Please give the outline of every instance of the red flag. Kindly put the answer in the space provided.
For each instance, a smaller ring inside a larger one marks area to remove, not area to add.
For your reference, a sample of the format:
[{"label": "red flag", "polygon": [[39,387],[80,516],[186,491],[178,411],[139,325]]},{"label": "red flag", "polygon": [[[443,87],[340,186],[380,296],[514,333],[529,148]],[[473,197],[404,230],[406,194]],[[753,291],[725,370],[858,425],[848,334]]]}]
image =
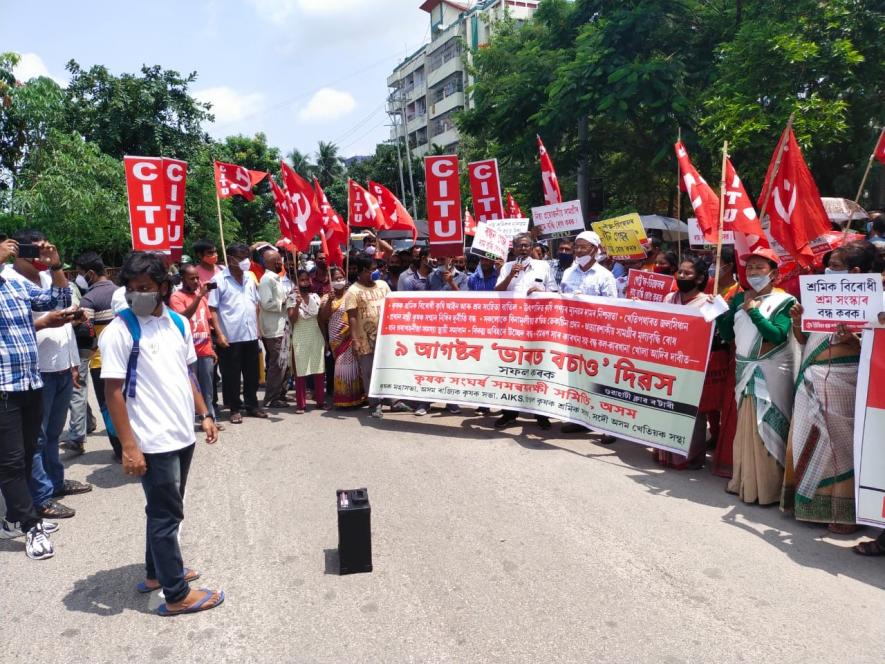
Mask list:
[{"label": "red flag", "polygon": [[878,142],[875,151],[875,158],[882,163],[885,164],[885,129],[880,134]]},{"label": "red flag", "polygon": [[691,162],[688,154],[684,146],[680,141],[674,145],[681,174],[693,208],[695,215],[707,241],[713,243],[718,242],[719,198],[712,189],[699,174]]},{"label": "red flag", "polygon": [[417,230],[413,219],[404,206],[391,191],[382,185],[372,181],[368,181],[368,188],[378,201],[382,211],[386,220],[386,225],[382,230],[408,230],[412,232],[413,241],[417,240]]},{"label": "red flag", "polygon": [[350,226],[383,229],[388,223],[377,199],[368,191],[353,180],[348,180],[349,192],[349,208],[348,215]]},{"label": "red flag", "polygon": [[124,168],[126,177],[130,223],[133,251],[154,251],[168,253],[170,249],[168,214],[165,207],[166,181],[162,157],[151,157],[124,156]]},{"label": "red flag", "polygon": [[323,216],[318,204],[314,189],[305,179],[300,176],[285,162],[281,162],[281,170],[284,190],[290,201],[291,221],[294,236],[292,239],[301,251],[307,251],[311,240],[320,232],[323,226]]},{"label": "red flag", "polygon": [[537,139],[539,150],[542,175],[542,182],[544,194],[545,204],[549,205],[562,202],[562,198],[556,174],[551,160],[539,135]]},{"label": "red flag", "polygon": [[746,288],[745,270],[746,262],[740,258],[752,252],[758,248],[769,248],[769,243],[750,199],[730,160],[726,158],[726,180],[724,214],[725,223],[730,223],[734,236],[735,256],[739,282]]},{"label": "red flag", "polygon": [[276,212],[278,217],[281,236],[291,242],[294,242],[291,224],[291,214],[289,206],[289,199],[283,191],[271,177],[271,186]]},{"label": "red flag", "polygon": [[476,223],[468,208],[464,207],[464,235],[474,236],[476,228]]},{"label": "red flag", "polygon": [[519,206],[510,192],[507,192],[507,218],[523,218],[523,215]]},{"label": "red flag", "polygon": [[763,213],[769,214],[771,235],[803,267],[811,266],[814,258],[811,242],[832,228],[822,203],[818,189],[802,156],[800,148],[790,127],[779,143],[784,145],[780,167],[776,175],[772,177],[778,150],[774,153],[766,177],[766,190],[770,190],[767,206]]},{"label": "red flag", "polygon": [[214,168],[217,194],[219,198],[228,198],[238,194],[248,201],[254,200],[252,188],[267,176],[268,172],[258,171],[253,171],[238,165],[223,162],[215,161]]},{"label": "red flag", "polygon": [[331,206],[318,180],[314,178],[314,187],[323,217],[323,231],[321,235],[324,250],[329,265],[343,266],[344,258],[341,245],[347,243],[347,231],[346,226],[340,216]]}]

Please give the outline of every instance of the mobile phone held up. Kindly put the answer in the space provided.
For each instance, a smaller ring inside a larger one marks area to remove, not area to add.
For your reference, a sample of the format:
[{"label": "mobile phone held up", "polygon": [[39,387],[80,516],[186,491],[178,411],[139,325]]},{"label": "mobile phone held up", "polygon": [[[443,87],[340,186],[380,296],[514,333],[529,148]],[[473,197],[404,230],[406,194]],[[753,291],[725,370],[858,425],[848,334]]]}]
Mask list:
[{"label": "mobile phone held up", "polygon": [[205,284],[205,288],[208,292],[209,291],[217,289],[218,285],[216,282],[208,282]]},{"label": "mobile phone held up", "polygon": [[18,257],[26,259],[37,259],[40,255],[40,247],[35,244],[20,244],[19,246]]}]

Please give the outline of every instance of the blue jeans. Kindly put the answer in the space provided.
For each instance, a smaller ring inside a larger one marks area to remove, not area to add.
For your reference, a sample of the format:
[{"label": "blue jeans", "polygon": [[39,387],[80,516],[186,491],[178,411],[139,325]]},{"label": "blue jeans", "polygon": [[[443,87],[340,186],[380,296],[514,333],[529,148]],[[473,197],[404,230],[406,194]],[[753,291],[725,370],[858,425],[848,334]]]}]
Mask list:
[{"label": "blue jeans", "polygon": [[88,422],[88,399],[89,365],[91,351],[81,351],[79,370],[81,387],[73,389],[72,395],[70,400],[68,433],[66,439],[78,442],[84,442],[87,436]]},{"label": "blue jeans", "polygon": [[71,370],[57,372],[40,372],[44,386],[42,391],[43,409],[41,429],[33,459],[29,487],[34,505],[40,507],[50,500],[53,494],[62,491],[64,480],[64,467],[59,458],[59,439],[64,427],[73,388],[73,382]]},{"label": "blue jeans", "polygon": [[144,454],[148,470],[142,478],[142,484],[146,499],[147,526],[146,531],[146,578],[158,580],[163,589],[166,603],[180,602],[189,592],[189,585],[184,578],[184,565],[179,545],[178,536],[179,527],[184,517],[183,502],[187,478],[195,447],[194,443],[186,448],[172,452],[155,454]]},{"label": "blue jeans", "polygon": [[200,391],[207,408],[207,412],[215,419],[215,412],[213,407],[214,385],[214,371],[215,363],[212,357],[198,357],[197,362],[189,366],[197,378]]}]

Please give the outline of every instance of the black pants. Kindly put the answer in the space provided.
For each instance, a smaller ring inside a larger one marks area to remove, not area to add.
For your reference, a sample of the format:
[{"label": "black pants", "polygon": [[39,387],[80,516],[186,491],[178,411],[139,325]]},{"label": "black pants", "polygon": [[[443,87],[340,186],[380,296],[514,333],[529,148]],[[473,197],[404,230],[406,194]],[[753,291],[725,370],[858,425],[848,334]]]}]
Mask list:
[{"label": "black pants", "polygon": [[117,461],[122,460],[122,445],[118,437],[111,433],[111,421],[105,397],[105,384],[101,376],[101,368],[94,368],[90,370],[90,377],[106,428],[107,435]]},{"label": "black pants", "polygon": [[[259,378],[259,344],[257,340],[231,343],[228,348],[218,350],[220,368],[222,380],[222,390],[224,405],[234,412],[239,412],[245,406],[245,410],[256,410],[258,406],[257,393]],[[240,397],[241,378],[242,376],[243,398]]]},{"label": "black pants", "polygon": [[178,539],[179,527],[184,517],[184,497],[188,474],[195,448],[193,444],[183,449],[166,453],[144,454],[148,472],[142,477],[142,484],[146,499],[146,578],[158,580],[163,589],[166,602],[171,603],[183,600],[189,592],[189,585],[184,578],[184,565]]},{"label": "black pants", "polygon": [[[515,410],[501,409],[502,417],[506,417],[507,420],[516,420],[520,412]],[[534,416],[537,422],[542,422],[546,421],[549,425],[549,419],[547,416],[535,414]]]},{"label": "black pants", "polygon": [[41,521],[36,512],[28,486],[28,479],[31,474],[32,461],[37,447],[37,440],[41,430],[43,408],[42,389],[19,392],[0,392],[0,489],[7,507],[6,520],[12,522],[19,522],[24,533]]}]

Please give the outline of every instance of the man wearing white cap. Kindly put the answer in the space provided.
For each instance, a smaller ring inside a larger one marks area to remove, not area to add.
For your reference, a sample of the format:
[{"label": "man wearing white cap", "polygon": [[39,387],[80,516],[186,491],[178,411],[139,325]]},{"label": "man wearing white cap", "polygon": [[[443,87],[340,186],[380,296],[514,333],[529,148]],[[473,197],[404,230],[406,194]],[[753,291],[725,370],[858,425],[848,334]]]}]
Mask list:
[{"label": "man wearing white cap", "polygon": [[601,241],[599,235],[592,231],[584,231],[577,236],[574,247],[575,258],[574,264],[564,272],[560,286],[561,292],[606,297],[617,297],[617,284],[612,272],[596,261],[600,251]]},{"label": "man wearing white cap", "polygon": [[[618,293],[616,280],[611,272],[597,261],[601,251],[601,240],[598,234],[592,231],[584,231],[577,236],[574,246],[575,260],[573,265],[564,272],[560,286],[561,292],[566,294],[570,293],[606,297],[617,297]],[[562,433],[576,433],[589,431],[588,427],[575,423],[563,423],[562,428]],[[604,435],[600,442],[608,444],[615,441],[613,437]]]}]

